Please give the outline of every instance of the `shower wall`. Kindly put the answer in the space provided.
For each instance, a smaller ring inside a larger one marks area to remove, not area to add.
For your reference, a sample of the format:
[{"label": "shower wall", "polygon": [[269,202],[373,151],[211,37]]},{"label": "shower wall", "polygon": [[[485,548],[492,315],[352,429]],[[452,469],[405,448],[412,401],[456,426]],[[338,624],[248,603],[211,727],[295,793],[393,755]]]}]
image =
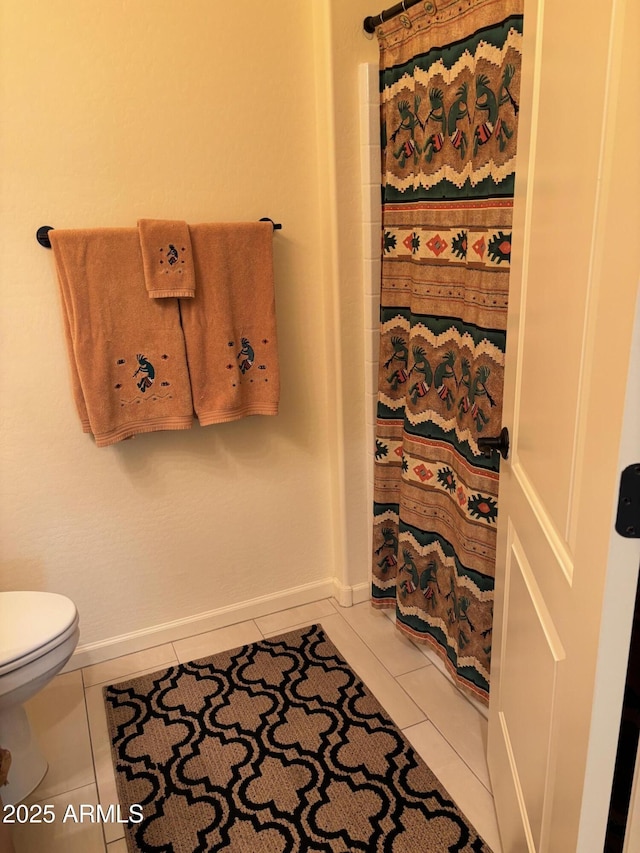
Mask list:
[{"label": "shower wall", "polygon": [[368,525],[370,552],[373,532],[373,488],[375,424],[376,416],[378,376],[380,284],[381,280],[381,225],[382,221],[381,194],[380,111],[378,72],[378,65],[373,63],[362,63],[359,68],[362,207],[363,283],[364,309],[364,358],[365,366],[364,389],[366,412],[366,427],[367,502],[370,509]]}]

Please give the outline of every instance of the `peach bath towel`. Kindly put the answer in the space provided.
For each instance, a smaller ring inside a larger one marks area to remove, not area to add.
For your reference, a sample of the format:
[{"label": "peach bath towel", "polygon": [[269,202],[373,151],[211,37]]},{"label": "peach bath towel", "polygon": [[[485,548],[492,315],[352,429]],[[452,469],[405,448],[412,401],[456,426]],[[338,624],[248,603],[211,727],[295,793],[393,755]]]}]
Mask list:
[{"label": "peach bath towel", "polygon": [[271,222],[201,224],[190,227],[197,285],[195,299],[181,301],[181,312],[195,413],[201,425],[232,421],[251,415],[277,415],[280,387],[277,348],[273,267],[273,231]]},{"label": "peach bath towel", "polygon": [[138,228],[108,229],[56,230],[49,232],[62,298],[64,323],[70,360],[74,395],[83,430],[93,433],[97,446],[107,446],[137,434],[161,430],[189,429],[194,419],[184,340],[181,327],[178,300],[148,299],[145,281]]},{"label": "peach bath towel", "polygon": [[138,224],[146,287],[150,298],[180,297],[184,298],[195,297],[195,279],[192,253],[188,226],[186,222],[148,219],[140,219]]}]

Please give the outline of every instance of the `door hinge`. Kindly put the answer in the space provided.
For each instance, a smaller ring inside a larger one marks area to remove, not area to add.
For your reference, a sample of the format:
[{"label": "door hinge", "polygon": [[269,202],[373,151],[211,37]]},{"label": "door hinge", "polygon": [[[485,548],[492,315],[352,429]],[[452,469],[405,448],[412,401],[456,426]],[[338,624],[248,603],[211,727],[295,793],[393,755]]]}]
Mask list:
[{"label": "door hinge", "polygon": [[617,514],[615,528],[620,535],[626,538],[640,538],[640,463],[635,463],[624,469],[621,475]]}]

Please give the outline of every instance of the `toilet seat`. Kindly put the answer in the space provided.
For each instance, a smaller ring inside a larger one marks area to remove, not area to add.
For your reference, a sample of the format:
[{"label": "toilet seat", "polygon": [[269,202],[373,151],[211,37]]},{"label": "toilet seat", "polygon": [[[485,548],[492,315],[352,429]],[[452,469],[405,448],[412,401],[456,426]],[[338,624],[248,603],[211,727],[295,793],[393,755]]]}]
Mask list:
[{"label": "toilet seat", "polygon": [[63,595],[53,593],[26,591],[12,591],[0,593],[0,677],[46,654],[52,649],[61,644],[77,630],[78,622],[78,614],[74,603]]}]

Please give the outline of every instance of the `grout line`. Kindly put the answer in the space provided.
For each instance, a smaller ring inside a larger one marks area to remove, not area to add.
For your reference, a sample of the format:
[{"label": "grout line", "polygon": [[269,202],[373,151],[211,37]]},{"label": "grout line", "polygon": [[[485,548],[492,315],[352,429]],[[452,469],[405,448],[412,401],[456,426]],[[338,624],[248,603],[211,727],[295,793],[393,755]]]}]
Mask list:
[{"label": "grout line", "polygon": [[[458,759],[462,762],[476,779],[489,794],[493,798],[494,797],[492,789],[486,785],[484,781],[480,778],[474,770],[465,759],[458,751],[455,746],[440,729],[435,722],[435,721],[427,717],[427,720],[422,722],[429,722],[444,741],[445,741],[455,754]],[[401,730],[407,739],[409,739],[406,733],[410,729],[423,724],[423,723],[419,723],[410,725]],[[428,760],[423,758],[423,759],[428,766]]]},{"label": "grout line", "polygon": [[[351,625],[345,618],[345,621],[375,656],[379,663],[394,680],[412,702],[417,705],[425,716],[425,720],[431,723],[438,732],[453,750],[460,760],[465,764],[475,777],[493,797],[492,791],[475,772],[460,753],[456,747],[445,735],[438,727],[436,723],[418,703],[413,698],[398,680],[398,677],[393,675],[387,668],[363,636],[358,631],[355,626]],[[457,693],[463,696],[468,703],[479,716],[482,716],[478,710],[470,703],[456,685],[436,666],[425,656],[426,664],[432,666],[447,683],[455,688]],[[420,670],[425,669],[425,667],[416,667],[415,669],[401,674],[403,675]],[[414,646],[419,648],[414,642]]]},{"label": "grout line", "polygon": [[[128,652],[124,654],[98,662],[99,663],[89,664],[80,668],[82,683],[85,689],[94,685],[86,684],[85,677],[85,670],[89,670],[98,667],[120,660],[127,657],[147,652],[158,647],[170,645],[174,655],[177,658],[173,641],[169,642],[155,643],[154,644],[144,648],[133,652]],[[97,683],[109,683],[105,681]],[[125,679],[130,676],[124,676]]]},{"label": "grout line", "polygon": [[[493,796],[492,790],[482,780],[459,752],[455,745],[451,742],[444,732],[440,730],[440,729],[435,721],[430,719],[430,722],[443,738],[451,747],[458,756],[488,792]],[[467,701],[468,701],[460,689],[451,680],[451,679],[436,666],[434,666],[436,672],[443,678],[444,678],[448,685],[453,686],[458,694],[459,694]],[[482,717],[481,713],[474,707],[472,703],[468,702],[478,716]]]},{"label": "grout line", "polygon": [[[425,721],[431,721],[427,714],[409,694],[398,680],[397,676],[393,675],[376,653],[374,649],[370,646],[365,637],[362,636],[354,625],[350,624],[343,615],[343,618],[348,627],[355,633],[373,655],[381,668],[388,674],[407,697],[411,703],[417,707],[425,717]],[[385,712],[391,717],[389,712],[385,707]],[[350,667],[352,665],[347,661]],[[364,679],[361,679],[365,685]]]},{"label": "grout line", "polygon": [[255,619],[250,619],[252,620],[247,620],[252,623],[253,626],[261,636],[262,639],[265,639],[264,634],[264,633],[260,628]]},{"label": "grout line", "polygon": [[394,676],[396,679],[402,676],[408,675],[419,671],[426,670],[430,666],[435,666],[432,662],[425,658],[425,664],[420,666],[416,666],[402,673],[398,676]]},{"label": "grout line", "polygon": [[493,797],[493,793],[491,788],[487,786],[465,759],[458,751],[455,746],[438,726],[434,720],[429,719],[429,721],[440,735],[447,743],[455,753],[456,755],[469,770],[472,774],[491,796]]},{"label": "grout line", "polygon": [[[444,670],[432,661],[430,661],[451,686],[455,688],[456,690],[475,711],[487,721],[488,717],[477,705],[483,704],[478,700],[472,700],[471,698],[453,678],[449,673],[443,660],[441,662]],[[429,644],[416,642],[412,637],[408,637],[415,647],[429,660],[429,656],[427,651],[439,657],[437,650]]]},{"label": "grout line", "polygon": [[266,639],[264,633],[257,623],[257,619],[251,619],[246,621],[252,623],[253,626],[260,635],[262,640]]},{"label": "grout line", "polygon": [[127,673],[121,676],[113,676],[107,680],[96,682],[88,687],[104,687],[110,685],[116,685],[134,678],[145,675],[150,675],[156,672],[162,672],[163,670],[181,664],[176,655],[174,655],[175,659],[171,661],[156,664],[156,665]]},{"label": "grout line", "polygon": [[[98,778],[94,745],[94,740],[90,723],[88,709],[86,692],[88,688],[84,687],[83,690],[83,697],[86,721],[91,751],[91,761],[93,770],[94,782],[98,803],[102,804],[101,797],[102,797],[98,783]],[[101,828],[104,846],[106,852],[108,849],[108,843],[106,837],[105,824],[101,822]]]},{"label": "grout line", "polygon": [[47,802],[56,797],[65,797],[75,791],[88,787],[93,784],[98,794],[97,783],[94,779],[93,783],[90,782],[86,784],[76,785],[66,790],[48,794],[41,799],[30,802],[28,808],[30,808],[36,804],[41,804]]},{"label": "grout line", "polygon": [[340,615],[342,615],[340,611],[342,609],[337,601],[333,596],[329,600],[332,605],[337,613]]}]

